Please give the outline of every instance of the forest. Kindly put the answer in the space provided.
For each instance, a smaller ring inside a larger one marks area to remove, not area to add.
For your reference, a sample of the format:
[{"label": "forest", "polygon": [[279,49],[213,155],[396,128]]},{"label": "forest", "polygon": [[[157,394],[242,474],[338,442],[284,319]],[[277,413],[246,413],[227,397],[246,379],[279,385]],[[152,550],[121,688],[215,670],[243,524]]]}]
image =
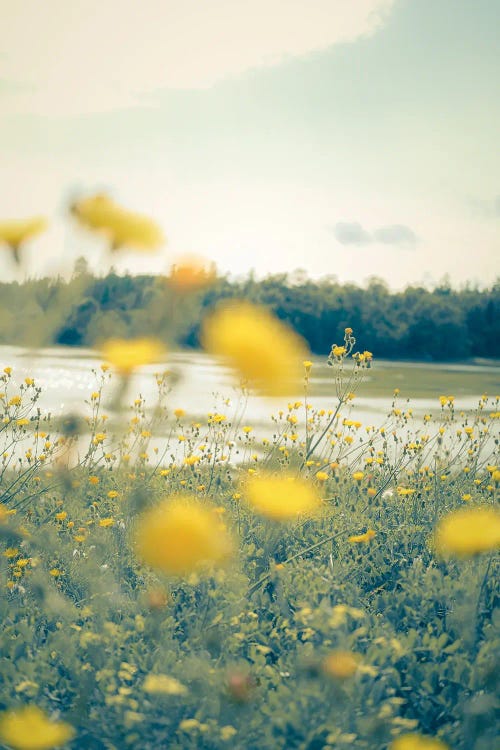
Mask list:
[{"label": "forest", "polygon": [[431,290],[415,284],[395,293],[381,279],[373,278],[363,287],[328,277],[314,282],[300,273],[274,275],[258,280],[251,274],[244,279],[234,280],[222,275],[216,276],[204,288],[180,289],[169,278],[150,275],[119,275],[112,270],[104,277],[98,277],[89,272],[86,261],[79,259],[70,280],[45,278],[0,284],[0,343],[33,346],[66,345],[91,347],[110,337],[132,337],[154,335],[171,344],[189,348],[198,348],[200,323],[205,313],[224,299],[243,299],[266,306],[303,336],[313,353],[326,353],[348,325],[362,333],[363,340],[381,358],[432,361],[454,361],[478,358],[496,359],[500,357],[500,279],[484,290],[470,285],[456,290],[445,281]]}]

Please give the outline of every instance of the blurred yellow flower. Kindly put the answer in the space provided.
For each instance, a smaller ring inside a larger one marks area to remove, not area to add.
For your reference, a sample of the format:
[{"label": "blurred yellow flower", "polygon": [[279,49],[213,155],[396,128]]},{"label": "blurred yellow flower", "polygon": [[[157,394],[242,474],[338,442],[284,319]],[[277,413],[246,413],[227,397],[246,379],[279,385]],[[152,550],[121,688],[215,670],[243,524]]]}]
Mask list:
[{"label": "blurred yellow flower", "polygon": [[245,485],[245,496],[249,504],[257,513],[276,521],[286,521],[295,519],[300,515],[311,515],[320,508],[321,500],[315,486],[306,480],[287,475],[265,475],[261,476],[253,476]]},{"label": "blurred yellow flower", "polygon": [[22,245],[33,237],[45,231],[48,225],[46,220],[42,217],[33,217],[35,218],[20,220],[8,220],[0,221],[0,244],[5,244],[11,249],[15,260],[19,263],[19,250]]},{"label": "blurred yellow flower", "polygon": [[108,517],[106,518],[100,519],[99,524],[99,526],[103,528],[107,528],[113,526],[115,522],[113,518],[112,517]]},{"label": "blurred yellow flower", "polygon": [[489,506],[472,507],[462,508],[447,515],[438,523],[435,533],[436,550],[442,555],[451,555],[459,557],[468,557],[483,552],[493,551],[500,548],[500,512]]},{"label": "blurred yellow flower", "polygon": [[352,476],[355,481],[361,481],[364,477],[364,472],[360,471],[359,471],[352,473]]},{"label": "blurred yellow flower", "polygon": [[204,322],[201,339],[204,347],[210,353],[225,358],[247,383],[264,395],[277,396],[294,394],[299,390],[303,371],[303,362],[307,352],[305,343],[292,329],[264,308],[240,301],[233,301],[221,307]]},{"label": "blurred yellow flower", "polygon": [[154,675],[156,674],[149,674],[145,679],[143,685],[143,690],[148,693],[154,694],[177,695],[183,695],[188,692],[186,686],[184,685],[177,679],[164,674]]},{"label": "blurred yellow flower", "polygon": [[142,560],[149,565],[170,574],[179,575],[186,575],[208,565],[224,563],[232,554],[233,544],[227,529],[217,516],[208,507],[189,495],[173,495],[145,513],[139,520],[135,536],[137,551]]},{"label": "blurred yellow flower", "polygon": [[216,277],[216,271],[215,264],[197,256],[192,256],[188,255],[178,259],[176,263],[172,265],[168,279],[169,286],[181,292],[197,291],[206,287],[213,283]]},{"label": "blurred yellow flower", "polygon": [[226,725],[221,727],[220,732],[221,738],[224,742],[229,740],[237,734],[237,730],[234,726],[230,725]]},{"label": "blurred yellow flower", "polygon": [[154,339],[138,339],[127,340],[119,339],[112,339],[105,342],[101,349],[102,356],[123,375],[130,375],[135,368],[161,360],[165,355],[165,350],[161,342]]},{"label": "blurred yellow flower", "polygon": [[421,734],[412,733],[410,734],[406,734],[399,737],[391,743],[390,750],[448,750],[448,746],[439,740],[431,737],[421,735]]},{"label": "blurred yellow flower", "polygon": [[109,241],[111,250],[115,251],[127,247],[143,251],[155,251],[166,242],[162,230],[153,220],[146,216],[124,209],[112,200],[108,195],[98,194],[83,199],[72,206],[71,211],[75,217],[84,227],[105,235]]},{"label": "blurred yellow flower", "polygon": [[348,538],[348,542],[353,543],[367,543],[371,541],[376,535],[376,531],[369,529],[363,534],[357,535],[353,535]]},{"label": "blurred yellow flower", "polygon": [[322,665],[322,669],[325,674],[340,680],[349,678],[355,674],[358,668],[359,662],[359,655],[349,651],[336,650],[331,652],[328,656],[323,659]]},{"label": "blurred yellow flower", "polygon": [[26,706],[26,707],[3,713],[0,719],[0,740],[7,745],[17,750],[48,750],[59,747],[71,740],[75,733],[73,728],[67,723],[50,721],[44,712],[35,706]]}]

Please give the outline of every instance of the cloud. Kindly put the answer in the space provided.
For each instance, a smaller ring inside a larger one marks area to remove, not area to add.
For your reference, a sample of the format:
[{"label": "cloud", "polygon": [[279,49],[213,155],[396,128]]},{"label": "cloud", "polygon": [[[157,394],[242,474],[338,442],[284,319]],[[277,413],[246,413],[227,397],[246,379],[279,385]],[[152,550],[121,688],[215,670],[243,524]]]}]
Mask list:
[{"label": "cloud", "polygon": [[500,195],[495,196],[497,197],[486,199],[471,198],[467,201],[472,210],[479,216],[489,219],[496,219],[500,218]]},{"label": "cloud", "polygon": [[408,226],[401,224],[386,225],[376,229],[372,232],[367,231],[359,222],[338,222],[331,229],[335,237],[340,244],[345,245],[363,246],[372,243],[376,243],[401,247],[413,247],[418,243],[418,238],[414,231]]},{"label": "cloud", "polygon": [[417,242],[417,236],[411,228],[405,225],[399,224],[394,224],[381,227],[373,232],[373,240],[382,244],[404,246],[414,246]]},{"label": "cloud", "polygon": [[[144,103],[156,91],[167,88],[186,89],[205,88],[254,68],[277,65],[291,59],[375,33],[385,21],[396,0],[317,0],[307,3],[285,0],[213,0],[143,0],[137,3],[117,0],[50,0],[49,4],[35,0],[17,0],[3,7],[0,52],[2,77],[19,88],[15,95],[0,94],[0,106],[7,110],[44,114],[73,114],[97,112]],[[35,94],[21,89],[32,86],[36,88]]]},{"label": "cloud", "polygon": [[363,245],[372,242],[372,235],[364,229],[360,223],[356,222],[338,222],[333,228],[333,232],[337,240],[343,245]]}]

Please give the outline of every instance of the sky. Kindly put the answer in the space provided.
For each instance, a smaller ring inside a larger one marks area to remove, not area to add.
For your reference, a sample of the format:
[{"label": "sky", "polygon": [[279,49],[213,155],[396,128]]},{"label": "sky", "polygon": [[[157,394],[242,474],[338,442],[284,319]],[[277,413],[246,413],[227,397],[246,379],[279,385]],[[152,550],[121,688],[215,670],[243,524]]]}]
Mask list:
[{"label": "sky", "polygon": [[[327,275],[362,284],[375,275],[397,290],[413,283],[436,284],[447,275],[453,284],[491,285],[500,274],[500,96],[499,0],[142,0],[136,3],[119,0],[0,0],[0,220],[42,214],[50,220],[49,232],[32,242],[26,253],[26,271],[30,276],[69,273],[81,254],[101,273],[109,266],[101,242],[80,231],[68,219],[65,208],[74,197],[105,190],[123,205],[154,217],[163,228],[169,242],[157,257],[123,253],[113,261],[119,272],[164,272],[179,255],[197,253],[215,262],[219,271],[239,277],[253,269],[258,277],[303,268],[312,279]],[[0,255],[0,279],[8,280],[19,275],[7,252]]]}]

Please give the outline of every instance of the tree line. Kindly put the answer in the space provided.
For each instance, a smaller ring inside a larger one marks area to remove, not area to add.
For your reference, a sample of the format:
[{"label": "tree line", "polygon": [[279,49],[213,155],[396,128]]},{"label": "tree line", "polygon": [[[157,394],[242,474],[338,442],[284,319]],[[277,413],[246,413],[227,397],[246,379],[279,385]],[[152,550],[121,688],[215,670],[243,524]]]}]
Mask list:
[{"label": "tree line", "polygon": [[252,275],[240,280],[232,280],[225,276],[217,276],[207,288],[186,293],[174,288],[167,278],[150,275],[119,275],[112,271],[106,277],[94,277],[87,269],[85,262],[80,260],[71,279],[36,279],[23,282],[0,283],[0,343],[39,346],[58,344],[74,346],[93,346],[110,337],[156,336],[184,347],[198,347],[201,321],[208,311],[223,299],[238,298],[267,306],[305,338],[314,354],[327,354],[332,344],[342,341],[344,328],[348,326],[354,329],[360,346],[371,350],[378,358],[447,361],[475,358],[500,358],[500,279],[484,290],[470,285],[456,290],[445,282],[430,290],[421,286],[408,286],[404,291],[394,292],[380,279],[373,279],[364,287],[330,278],[314,281],[299,274],[278,274],[259,280]]}]

